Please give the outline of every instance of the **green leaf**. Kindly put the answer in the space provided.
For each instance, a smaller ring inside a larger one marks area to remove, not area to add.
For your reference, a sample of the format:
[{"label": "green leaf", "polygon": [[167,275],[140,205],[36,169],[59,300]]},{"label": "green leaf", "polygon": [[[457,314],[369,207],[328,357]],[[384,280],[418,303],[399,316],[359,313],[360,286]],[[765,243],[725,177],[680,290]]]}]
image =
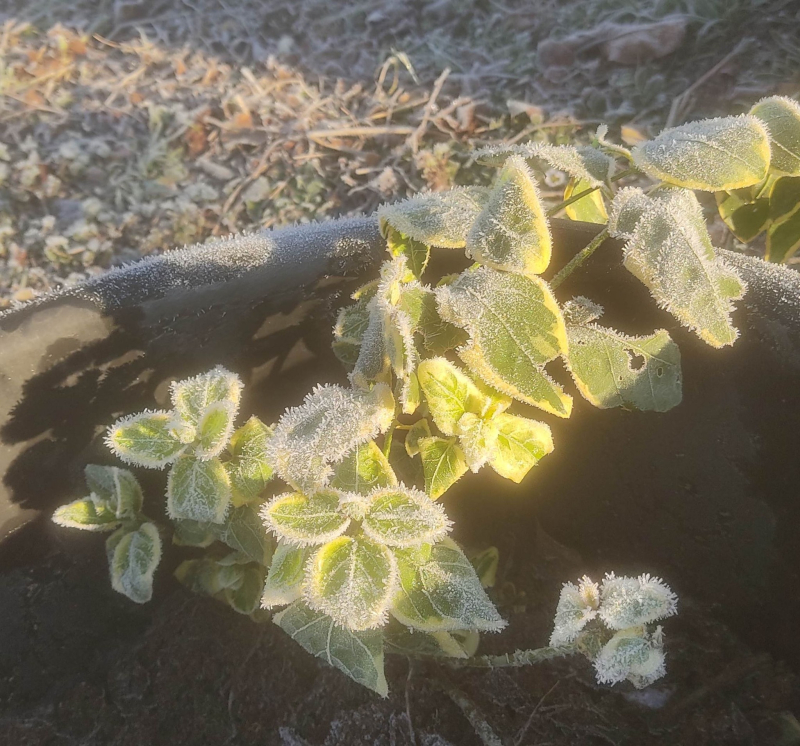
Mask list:
[{"label": "green leaf", "polygon": [[171,469],[167,483],[167,512],[171,519],[184,519],[221,524],[225,519],[230,503],[231,496],[230,481],[223,465],[217,458],[205,461],[186,456],[178,460]]},{"label": "green leaf", "polygon": [[200,375],[181,381],[174,382],[171,387],[172,403],[180,417],[192,425],[197,425],[210,405],[217,402],[231,402],[234,418],[237,411],[243,386],[239,377],[218,365],[212,370]]},{"label": "green leaf", "polygon": [[429,633],[411,629],[393,619],[384,631],[384,648],[386,652],[411,657],[433,657],[466,658],[473,654],[477,649],[477,643],[478,633],[474,631],[435,632]]},{"label": "green leaf", "polygon": [[180,546],[185,546],[205,548],[217,541],[218,537],[217,524],[212,524],[208,522],[201,522],[189,520],[174,520],[175,530],[173,536],[173,544]]},{"label": "green leaf", "polygon": [[525,275],[536,275],[544,271],[550,262],[552,241],[549,228],[533,175],[523,159],[518,156],[511,156],[506,161],[496,180],[488,201],[476,219],[467,237],[466,253],[469,258],[488,266]]},{"label": "green leaf", "polygon": [[497,547],[491,546],[472,557],[471,562],[474,568],[483,588],[490,588],[495,585],[498,566],[499,564],[499,551]]},{"label": "green leaf", "polygon": [[267,459],[284,480],[304,491],[311,491],[326,484],[333,472],[329,464],[342,460],[359,444],[367,442],[387,430],[394,420],[395,409],[393,396],[388,386],[380,383],[369,391],[358,391],[330,385],[319,386],[307,397],[302,405],[288,410],[281,418],[267,446]]},{"label": "green leaf", "polygon": [[309,548],[296,546],[280,540],[273,556],[262,595],[261,604],[263,608],[270,608],[291,603],[301,597],[306,564],[311,552]]},{"label": "green leaf", "polygon": [[[697,198],[688,190],[666,189],[650,199],[631,188],[621,190],[614,200],[620,199],[625,210],[634,211],[629,205],[634,205],[641,215],[629,234],[617,234],[628,238],[624,251],[624,266],[646,285],[659,305],[664,308],[711,346],[718,347],[733,344],[739,334],[731,321],[732,301],[742,297],[746,287],[736,272],[717,257],[709,236]],[[615,222],[612,215],[609,225]]]},{"label": "green leaf", "polygon": [[707,191],[733,190],[756,184],[766,177],[770,161],[769,139],[764,125],[752,115],[702,120],[666,130],[654,139],[637,145],[632,152],[635,165],[650,176],[676,186]]},{"label": "green leaf", "polygon": [[468,335],[464,330],[442,319],[437,308],[435,292],[427,292],[423,298],[423,307],[419,322],[419,330],[423,336],[423,344],[428,353],[437,356],[441,355],[464,344],[468,341]]},{"label": "green leaf", "polygon": [[230,439],[233,430],[236,406],[232,401],[218,401],[210,403],[202,414],[197,425],[196,434],[195,454],[202,460],[208,460],[219,455]]},{"label": "green leaf", "polygon": [[269,561],[274,545],[273,540],[268,535],[255,505],[246,505],[231,510],[224,524],[216,527],[218,538],[228,546],[247,556],[253,562],[264,565]]},{"label": "green leaf", "polygon": [[407,454],[411,457],[415,456],[420,452],[419,443],[420,438],[431,437],[432,433],[427,419],[423,418],[414,423],[407,432],[404,443]]},{"label": "green leaf", "polygon": [[397,484],[397,479],[386,457],[373,441],[369,441],[365,444],[357,445],[353,451],[340,463],[336,467],[330,485],[334,489],[366,495],[376,488],[393,486]]},{"label": "green leaf", "polygon": [[116,513],[107,502],[101,499],[95,499],[90,496],[59,507],[54,513],[52,519],[54,523],[62,526],[98,532],[111,531],[119,527],[121,522]]},{"label": "green leaf", "polygon": [[378,630],[352,631],[337,624],[330,617],[311,609],[304,602],[298,601],[287,609],[274,616],[274,620],[287,634],[308,652],[332,665],[358,683],[385,697],[389,692],[384,672],[382,633]]},{"label": "green leaf", "polygon": [[459,446],[455,437],[450,438],[428,437],[419,439],[418,444],[422,462],[425,481],[425,490],[432,500],[438,499],[462,476],[467,472],[468,467],[464,453]]},{"label": "green leaf", "polygon": [[385,614],[395,586],[396,568],[394,557],[388,548],[364,538],[340,536],[321,547],[312,559],[307,581],[306,598],[311,607],[328,615],[338,623],[352,630],[361,630],[381,626],[385,620]]},{"label": "green leaf", "polygon": [[464,372],[444,358],[433,358],[420,363],[417,373],[422,390],[434,421],[441,432],[446,435],[454,435],[459,421],[465,412],[469,411],[479,413],[486,407],[488,399]]},{"label": "green leaf", "polygon": [[363,338],[370,321],[370,301],[374,294],[365,294],[353,304],[340,309],[334,329],[334,341],[332,345],[333,351],[346,367],[350,368],[354,367],[358,359]]},{"label": "green leaf", "polygon": [[503,477],[519,483],[539,460],[553,451],[554,447],[550,428],[545,424],[522,417],[501,413],[492,422],[499,431],[495,450],[489,462],[492,468]]},{"label": "green leaf", "polygon": [[765,230],[769,222],[770,202],[769,197],[758,197],[761,190],[758,186],[727,192],[717,192],[715,196],[720,216],[736,238],[745,243],[752,241]]},{"label": "green leaf", "polygon": [[435,542],[442,538],[449,532],[451,525],[441,506],[435,503],[424,493],[418,490],[401,486],[379,489],[370,495],[370,503],[362,524],[362,529],[366,535],[377,543],[398,547],[409,547],[425,542]]},{"label": "green leaf", "polygon": [[106,443],[113,453],[126,463],[152,468],[162,468],[180,457],[187,446],[178,437],[175,432],[176,424],[172,413],[161,411],[147,411],[121,418],[109,429],[106,438]]},{"label": "green leaf", "polygon": [[234,507],[253,502],[258,500],[273,476],[273,468],[267,463],[266,450],[267,442],[272,436],[272,430],[261,422],[257,417],[253,416],[233,434],[228,447],[232,458],[224,464],[231,482],[232,500]]},{"label": "green leaf", "polygon": [[[631,337],[593,323],[575,324],[567,323],[567,331],[570,348],[568,359],[568,366],[582,395],[590,402],[601,409],[616,407],[634,408],[643,411],[666,411],[678,405],[682,398],[682,379],[679,349],[665,330],[658,330],[651,335],[639,337]],[[564,309],[569,319],[569,306],[584,299],[577,298]]]},{"label": "green leaf", "polygon": [[767,232],[767,244],[765,258],[771,262],[783,262],[792,257],[800,248],[800,209],[797,209],[782,220],[771,224]]},{"label": "green leaf", "polygon": [[350,521],[340,510],[340,500],[342,493],[333,489],[324,489],[313,492],[309,496],[299,493],[290,493],[277,496],[263,507],[261,516],[267,528],[275,533],[279,538],[300,546],[308,546],[322,544],[331,540],[343,533],[349,525]]},{"label": "green leaf", "polygon": [[[594,191],[564,208],[566,216],[571,220],[603,224],[607,223],[608,217],[602,192],[598,188]],[[565,190],[564,197],[565,202],[575,195],[582,193],[593,186],[590,182],[582,179],[578,180],[572,179]]]},{"label": "green leaf", "polygon": [[136,530],[125,533],[113,542],[113,554],[110,561],[111,583],[113,589],[123,594],[136,603],[144,603],[150,600],[152,596],[153,576],[161,557],[161,543],[157,528],[151,523],[144,523]]},{"label": "green leaf", "polygon": [[489,190],[483,187],[459,187],[446,192],[420,194],[401,202],[382,206],[377,213],[383,234],[387,234],[389,226],[412,239],[430,246],[449,248],[463,248],[466,244],[467,235],[488,197]]},{"label": "green leaf", "polygon": [[406,258],[407,266],[417,279],[421,277],[428,263],[430,256],[430,246],[402,234],[388,225],[386,232],[387,247],[391,255],[395,257],[402,256]]},{"label": "green leaf", "polygon": [[459,547],[451,539],[445,539],[432,547],[428,558],[415,550],[395,550],[399,573],[399,587],[394,596],[391,609],[391,614],[406,626],[429,632],[459,630],[499,631],[506,625],[483,589],[474,568]]},{"label": "green leaf", "polygon": [[761,100],[751,109],[750,113],[764,123],[769,134],[771,149],[771,157],[770,168],[788,175],[800,176],[800,104],[788,97],[774,96]]},{"label": "green leaf", "polygon": [[247,615],[253,614],[260,606],[261,596],[264,585],[264,567],[255,564],[243,565],[240,570],[241,580],[236,588],[226,588],[223,592],[224,598],[231,607],[239,613]]},{"label": "green leaf", "polygon": [[560,310],[547,284],[540,279],[496,271],[488,268],[465,271],[455,283],[436,289],[439,311],[444,318],[466,330],[470,336],[470,342],[457,351],[467,366],[488,384],[503,393],[562,417],[569,417],[573,400],[545,373],[544,365],[567,351],[566,332]]},{"label": "green leaf", "polygon": [[467,464],[473,472],[477,472],[492,456],[496,448],[499,433],[493,421],[481,417],[468,411],[459,420],[457,431],[459,438],[459,443],[464,453]]},{"label": "green leaf", "polygon": [[84,469],[86,481],[95,502],[100,503],[115,513],[117,518],[135,518],[140,513],[143,503],[143,494],[139,483],[130,471],[111,466],[104,466],[89,464]]},{"label": "green leaf", "polygon": [[800,177],[781,177],[775,181],[769,194],[769,217],[772,222],[781,222],[787,219],[800,208]]}]

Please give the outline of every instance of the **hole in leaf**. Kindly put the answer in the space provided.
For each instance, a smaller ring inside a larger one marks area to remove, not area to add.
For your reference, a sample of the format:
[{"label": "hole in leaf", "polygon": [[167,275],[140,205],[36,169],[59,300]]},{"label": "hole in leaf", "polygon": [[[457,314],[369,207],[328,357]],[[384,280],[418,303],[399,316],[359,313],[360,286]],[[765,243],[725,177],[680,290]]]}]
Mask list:
[{"label": "hole in leaf", "polygon": [[656,370],[656,374],[659,378],[663,376],[664,371],[663,367],[661,367],[659,366]]},{"label": "hole in leaf", "polygon": [[635,371],[639,370],[644,367],[646,361],[643,355],[636,354],[631,350],[626,350],[629,358],[629,365],[630,369]]}]

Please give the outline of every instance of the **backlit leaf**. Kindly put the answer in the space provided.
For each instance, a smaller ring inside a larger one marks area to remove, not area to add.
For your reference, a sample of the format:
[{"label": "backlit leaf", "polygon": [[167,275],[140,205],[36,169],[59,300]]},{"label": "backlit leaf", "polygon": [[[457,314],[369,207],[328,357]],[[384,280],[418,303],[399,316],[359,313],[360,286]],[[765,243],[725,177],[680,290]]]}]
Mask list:
[{"label": "backlit leaf", "polygon": [[407,627],[396,620],[392,620],[384,631],[384,648],[385,652],[412,657],[435,657],[466,658],[472,656],[477,649],[478,633],[474,631],[435,632],[429,633]]},{"label": "backlit leaf", "polygon": [[445,319],[465,329],[470,334],[470,343],[458,349],[458,353],[467,366],[488,384],[503,393],[562,417],[569,417],[573,400],[545,373],[543,365],[567,351],[566,332],[560,310],[547,284],[543,280],[482,268],[465,271],[455,283],[436,289],[439,311]]},{"label": "backlit leaf", "polygon": [[765,258],[772,262],[783,262],[795,255],[800,247],[800,210],[797,210],[782,221],[771,224],[767,232],[767,248]]},{"label": "backlit leaf", "polygon": [[542,458],[553,451],[554,447],[550,429],[546,424],[518,416],[501,413],[492,421],[498,432],[496,447],[488,463],[498,474],[517,483],[521,482],[528,472]]},{"label": "backlit leaf", "polygon": [[276,623],[308,652],[338,669],[358,683],[386,698],[388,687],[384,674],[383,643],[382,633],[378,630],[352,631],[337,624],[329,616],[313,610],[300,600],[274,617]]},{"label": "backlit leaf", "polygon": [[471,629],[486,631],[498,631],[506,625],[483,589],[474,568],[458,546],[451,539],[445,539],[432,547],[428,558],[414,550],[395,550],[399,572],[399,586],[393,598],[391,610],[392,615],[405,625],[428,632]]},{"label": "backlit leaf", "polygon": [[261,604],[264,609],[289,604],[300,598],[302,594],[302,587],[305,576],[305,566],[312,550],[281,541],[275,550],[263,590]]},{"label": "backlit leaf", "polygon": [[187,447],[178,437],[175,432],[176,424],[172,413],[163,411],[147,411],[122,418],[109,428],[105,442],[115,455],[127,463],[152,468],[162,468],[177,459]]},{"label": "backlit leaf", "polygon": [[702,120],[662,131],[655,139],[638,144],[632,151],[635,165],[649,175],[673,185],[705,191],[732,190],[756,184],[765,178],[770,162],[769,139],[764,125],[752,115]]},{"label": "backlit leaf", "polygon": [[405,256],[408,267],[416,278],[420,278],[427,266],[430,256],[430,246],[411,238],[388,226],[386,232],[387,247],[392,256]]},{"label": "backlit leaf", "polygon": [[767,226],[769,222],[770,200],[767,196],[759,196],[760,189],[759,185],[729,192],[722,191],[715,194],[718,209],[720,216],[734,235],[742,242],[748,243],[757,237]]},{"label": "backlit leaf", "polygon": [[423,466],[426,493],[434,500],[438,499],[462,476],[467,472],[468,468],[466,458],[455,437],[448,438],[429,437],[419,439],[418,444]]},{"label": "backlit leaf", "polygon": [[116,467],[88,464],[84,471],[86,477],[87,485],[92,493],[107,502],[118,518],[134,518],[141,512],[143,501],[143,494],[140,485],[135,477],[130,471]]},{"label": "backlit leaf", "polygon": [[260,606],[262,592],[264,584],[264,568],[256,564],[250,564],[242,567],[240,571],[241,575],[241,580],[237,587],[225,589],[223,595],[228,604],[239,613],[247,615],[253,614]]},{"label": "backlit leaf", "polygon": [[121,521],[105,500],[90,497],[80,499],[59,507],[54,513],[52,519],[54,523],[62,526],[98,532],[105,531],[111,531],[119,527]]},{"label": "backlit leaf", "polygon": [[151,523],[144,523],[137,530],[128,532],[121,536],[115,544],[110,563],[111,583],[113,589],[125,595],[136,603],[145,603],[151,599],[154,572],[158,565],[161,557],[161,543],[157,528]]},{"label": "backlit leaf", "polygon": [[496,180],[486,204],[476,219],[467,237],[466,253],[469,258],[488,266],[525,275],[540,274],[548,265],[551,257],[552,239],[533,175],[523,159],[518,156],[512,156],[507,159]]},{"label": "backlit leaf", "polygon": [[[708,344],[717,347],[733,344],[739,333],[731,321],[732,301],[742,297],[746,288],[737,273],[717,256],[711,242],[699,204],[693,193],[687,190],[668,189],[642,201],[638,196],[635,201],[641,208],[641,213],[625,246],[624,266],[649,288],[656,301]],[[620,193],[629,205],[634,203],[626,197],[634,190],[627,189]]]},{"label": "backlit leaf", "polygon": [[197,424],[196,435],[195,453],[201,460],[207,460],[218,456],[225,447],[233,432],[236,405],[230,401],[217,401],[209,404],[202,414]]},{"label": "backlit leaf", "polygon": [[393,486],[397,484],[397,480],[391,467],[386,457],[373,440],[363,444],[357,445],[351,453],[341,462],[335,466],[334,474],[330,484],[331,488],[366,495],[376,488]]},{"label": "backlit leaf", "polygon": [[444,435],[454,435],[459,421],[465,412],[482,413],[487,403],[488,399],[464,372],[444,358],[431,358],[420,363],[417,373],[422,390],[435,424]]},{"label": "backlit leaf", "polygon": [[450,531],[451,523],[447,518],[442,507],[421,491],[401,485],[377,490],[369,496],[370,504],[362,523],[363,532],[376,542],[396,547],[407,547],[426,542],[435,542],[442,538]]},{"label": "backlit leaf", "polygon": [[[607,223],[608,217],[602,192],[596,189],[580,199],[564,208],[565,213],[570,220],[603,224]],[[564,201],[591,188],[591,183],[585,180],[578,180],[572,179],[565,190]]]},{"label": "backlit leaf", "polygon": [[330,616],[336,622],[352,630],[362,630],[380,626],[384,623],[387,609],[395,587],[397,570],[394,556],[387,547],[361,537],[341,536],[320,547],[310,562],[306,588],[306,600],[311,607]]},{"label": "backlit leaf", "polygon": [[468,336],[464,330],[442,319],[437,307],[435,294],[429,291],[423,298],[423,311],[420,318],[418,329],[423,336],[423,343],[427,352],[433,355],[439,356],[450,350],[465,344],[468,340]]},{"label": "backlit leaf", "polygon": [[228,447],[231,455],[231,459],[224,464],[230,478],[232,493],[232,503],[235,507],[258,500],[273,476],[273,468],[267,463],[266,450],[267,442],[272,436],[272,430],[262,423],[257,417],[253,416],[233,434]]},{"label": "backlit leaf", "polygon": [[242,388],[242,383],[238,376],[217,365],[212,371],[181,381],[174,382],[171,387],[172,403],[179,415],[187,422],[194,425],[198,423],[210,404],[217,402],[230,402],[233,406],[233,414],[234,418],[238,409]]},{"label": "backlit leaf", "polygon": [[409,199],[380,207],[377,214],[385,236],[389,226],[416,241],[432,246],[447,248],[464,248],[467,235],[488,197],[489,189],[482,187],[459,187],[446,192],[419,194]]},{"label": "backlit leaf", "polygon": [[771,149],[771,157],[770,168],[788,175],[800,176],[800,103],[788,97],[773,96],[761,100],[751,109],[750,113],[764,123],[769,134]]},{"label": "backlit leaf", "polygon": [[497,547],[491,546],[471,558],[471,562],[481,583],[482,587],[486,588],[490,588],[495,585],[499,560],[499,551]]},{"label": "backlit leaf", "polygon": [[307,496],[300,493],[291,493],[277,496],[263,507],[261,514],[265,526],[281,539],[299,546],[307,546],[325,543],[343,533],[351,521],[339,511],[341,492],[331,489],[322,489],[314,492]]},{"label": "backlit leaf", "polygon": [[171,519],[183,519],[222,524],[230,506],[231,493],[230,482],[226,471],[219,459],[203,461],[185,455],[175,463],[170,472],[167,482],[167,510]]},{"label": "backlit leaf", "polygon": [[419,445],[419,439],[426,437],[431,437],[432,433],[427,420],[423,418],[419,420],[407,431],[404,443],[407,454],[412,457],[418,454],[420,450]]}]

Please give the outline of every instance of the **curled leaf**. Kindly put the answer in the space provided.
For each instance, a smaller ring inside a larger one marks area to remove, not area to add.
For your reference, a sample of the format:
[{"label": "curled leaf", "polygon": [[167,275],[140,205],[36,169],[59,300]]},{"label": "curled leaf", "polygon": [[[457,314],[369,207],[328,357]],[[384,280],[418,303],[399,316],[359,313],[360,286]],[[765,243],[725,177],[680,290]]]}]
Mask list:
[{"label": "curled leaf", "polygon": [[115,534],[109,537],[110,570],[112,588],[126,596],[136,603],[145,603],[152,598],[153,576],[161,557],[161,543],[157,528],[151,523],[144,523],[137,530],[125,532],[125,529],[120,529],[121,534]]},{"label": "curled leaf", "polygon": [[89,497],[80,499],[59,507],[54,513],[52,518],[53,522],[61,526],[97,532],[106,531],[111,531],[119,527],[120,521],[115,512],[106,501]]},{"label": "curled leaf", "polygon": [[800,176],[800,104],[792,98],[777,96],[763,99],[753,106],[750,113],[764,123],[769,135],[771,150],[770,169],[792,176]]}]

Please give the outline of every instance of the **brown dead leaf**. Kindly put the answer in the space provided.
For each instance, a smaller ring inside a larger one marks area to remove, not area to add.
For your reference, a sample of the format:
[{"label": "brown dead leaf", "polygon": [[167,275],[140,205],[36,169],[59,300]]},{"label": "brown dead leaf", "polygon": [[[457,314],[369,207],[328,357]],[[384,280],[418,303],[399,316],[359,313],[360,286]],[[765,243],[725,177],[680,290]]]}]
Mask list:
[{"label": "brown dead leaf", "polygon": [[238,112],[232,117],[231,122],[232,127],[238,129],[253,129],[253,121],[252,116],[249,110],[248,110]]},{"label": "brown dead leaf", "polygon": [[140,104],[144,99],[143,95],[137,91],[134,91],[129,94],[129,100],[131,104],[136,105]]},{"label": "brown dead leaf", "polygon": [[206,127],[201,123],[197,122],[189,127],[184,136],[184,139],[187,145],[190,156],[194,158],[204,152],[208,146],[208,141]]},{"label": "brown dead leaf", "polygon": [[174,63],[174,70],[176,76],[181,76],[185,74],[187,70],[186,65],[182,58],[178,58]]},{"label": "brown dead leaf", "polygon": [[70,40],[68,44],[69,53],[75,56],[84,56],[87,52],[87,46],[85,38],[77,37]]}]

